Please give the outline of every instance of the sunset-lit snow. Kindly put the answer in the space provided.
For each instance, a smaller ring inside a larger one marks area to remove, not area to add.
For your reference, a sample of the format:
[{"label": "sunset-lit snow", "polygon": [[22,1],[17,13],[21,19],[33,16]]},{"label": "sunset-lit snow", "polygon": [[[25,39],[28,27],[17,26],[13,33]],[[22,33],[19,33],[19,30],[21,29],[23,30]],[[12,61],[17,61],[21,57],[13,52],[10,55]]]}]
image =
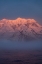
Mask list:
[{"label": "sunset-lit snow", "polygon": [[[22,38],[30,38],[28,39],[33,38],[37,38],[42,36],[42,27],[36,20],[32,19],[19,18],[18,18],[14,20],[4,19],[0,20],[0,36],[3,37],[3,36],[7,37],[11,38],[10,37],[14,37],[18,39],[18,37],[19,39],[21,35],[22,37],[20,38],[24,37]],[[15,36],[12,36],[13,35]],[[13,39],[14,39],[15,38],[13,38]]]},{"label": "sunset-lit snow", "polygon": [[[5,26],[6,25],[6,26],[10,26],[11,25],[12,26],[12,25],[15,25],[17,27],[18,30],[20,26],[25,27],[26,28],[27,25],[27,30],[29,25],[29,28],[34,28],[36,30],[36,28],[40,29],[40,27],[42,27],[40,24],[38,24],[36,20],[33,19],[18,18],[14,20],[9,20],[9,19],[2,19],[2,20],[0,20],[0,27],[4,25]],[[18,26],[19,26],[19,27]],[[39,28],[38,27],[39,27]]]}]

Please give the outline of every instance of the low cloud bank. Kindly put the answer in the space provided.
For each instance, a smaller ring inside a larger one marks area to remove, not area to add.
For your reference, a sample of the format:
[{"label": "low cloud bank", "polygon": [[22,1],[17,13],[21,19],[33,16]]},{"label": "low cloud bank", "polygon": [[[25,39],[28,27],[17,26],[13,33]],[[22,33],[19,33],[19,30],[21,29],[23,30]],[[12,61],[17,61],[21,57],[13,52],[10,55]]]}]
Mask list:
[{"label": "low cloud bank", "polygon": [[39,41],[25,42],[24,41],[22,42],[21,42],[17,41],[19,42],[15,41],[5,40],[0,40],[0,50],[41,50],[42,48],[42,41],[41,40]]}]

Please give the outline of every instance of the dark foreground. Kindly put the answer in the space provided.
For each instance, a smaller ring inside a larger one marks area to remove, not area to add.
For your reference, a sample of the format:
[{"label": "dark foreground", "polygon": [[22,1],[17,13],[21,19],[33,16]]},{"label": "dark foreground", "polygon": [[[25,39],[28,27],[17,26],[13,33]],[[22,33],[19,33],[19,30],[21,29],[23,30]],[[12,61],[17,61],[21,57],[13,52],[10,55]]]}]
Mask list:
[{"label": "dark foreground", "polygon": [[0,50],[0,64],[42,64],[42,50],[38,50],[32,51],[34,50],[30,51],[7,51],[3,50],[5,51]]}]

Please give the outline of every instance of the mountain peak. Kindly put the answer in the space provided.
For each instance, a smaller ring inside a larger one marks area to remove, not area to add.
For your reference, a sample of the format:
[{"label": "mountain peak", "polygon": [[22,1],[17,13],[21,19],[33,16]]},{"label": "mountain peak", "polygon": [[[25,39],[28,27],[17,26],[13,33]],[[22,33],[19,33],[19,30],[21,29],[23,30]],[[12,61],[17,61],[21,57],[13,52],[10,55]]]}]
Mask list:
[{"label": "mountain peak", "polygon": [[30,23],[35,22],[37,22],[33,19],[21,18],[20,17],[15,20],[20,21],[24,20],[22,21],[28,21]]},{"label": "mountain peak", "polygon": [[5,19],[5,18],[1,20],[0,21],[6,21],[4,22],[9,21],[7,22],[11,21],[14,22],[18,22],[18,24],[21,20],[21,23],[27,23],[25,22],[32,23],[37,21],[33,19],[23,18],[18,17],[18,18],[13,20]]},{"label": "mountain peak", "polygon": [[42,27],[41,29],[42,26],[38,23],[37,22],[37,21],[33,19],[29,19],[21,18],[20,17],[14,20],[12,20],[4,19],[0,20],[0,37],[1,37],[5,38],[3,37],[7,38],[5,37],[9,38],[7,37],[11,38],[10,37],[14,39],[15,37],[16,39],[18,38],[22,39],[20,38],[28,39],[37,38],[42,36]]}]

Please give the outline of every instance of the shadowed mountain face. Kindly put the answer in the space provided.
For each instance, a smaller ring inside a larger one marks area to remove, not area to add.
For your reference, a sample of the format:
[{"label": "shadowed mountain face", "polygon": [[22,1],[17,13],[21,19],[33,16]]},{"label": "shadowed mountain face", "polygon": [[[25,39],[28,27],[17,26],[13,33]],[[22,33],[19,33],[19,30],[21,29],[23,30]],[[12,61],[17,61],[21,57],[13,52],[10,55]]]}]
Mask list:
[{"label": "shadowed mountain face", "polygon": [[42,39],[42,26],[39,24],[33,19],[28,19],[22,18],[18,18],[14,20],[12,20],[4,19],[0,20],[0,38],[3,38],[15,40],[24,40],[29,41],[37,39]]}]

